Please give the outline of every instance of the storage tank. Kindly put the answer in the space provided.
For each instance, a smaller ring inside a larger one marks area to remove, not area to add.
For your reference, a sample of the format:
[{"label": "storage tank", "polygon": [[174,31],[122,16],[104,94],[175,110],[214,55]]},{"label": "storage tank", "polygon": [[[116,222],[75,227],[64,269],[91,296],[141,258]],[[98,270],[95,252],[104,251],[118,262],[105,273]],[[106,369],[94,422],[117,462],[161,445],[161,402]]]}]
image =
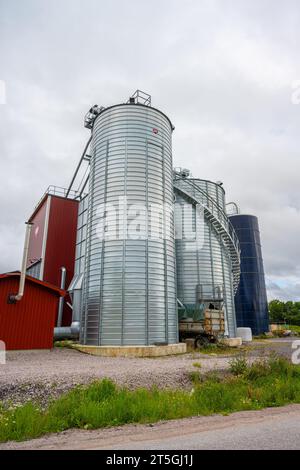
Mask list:
[{"label": "storage tank", "polygon": [[[175,211],[176,243],[177,293],[178,299],[186,306],[187,310],[199,309],[201,305],[220,307],[224,308],[226,334],[233,338],[236,333],[236,328],[234,298],[234,292],[237,288],[239,280],[239,248],[238,241],[225,212],[225,193],[223,187],[219,184],[209,181],[188,177],[186,170],[174,173],[174,186],[176,198]],[[182,233],[182,237],[178,232],[179,228]]]},{"label": "storage tank", "polygon": [[262,253],[258,220],[256,216],[250,215],[237,214],[230,216],[230,220],[235,229],[240,242],[241,252],[241,279],[239,287],[235,297],[236,314],[238,327],[251,327],[253,335],[258,335],[263,333],[269,331],[268,305],[266,291]]},{"label": "storage tank", "polygon": [[178,339],[178,325],[176,301],[175,254],[172,173],[172,124],[165,114],[149,105],[137,103],[134,98],[127,103],[98,109],[98,114],[93,123],[92,132],[85,266],[83,289],[81,332],[81,343],[89,345],[149,345],[157,343],[176,343]]}]

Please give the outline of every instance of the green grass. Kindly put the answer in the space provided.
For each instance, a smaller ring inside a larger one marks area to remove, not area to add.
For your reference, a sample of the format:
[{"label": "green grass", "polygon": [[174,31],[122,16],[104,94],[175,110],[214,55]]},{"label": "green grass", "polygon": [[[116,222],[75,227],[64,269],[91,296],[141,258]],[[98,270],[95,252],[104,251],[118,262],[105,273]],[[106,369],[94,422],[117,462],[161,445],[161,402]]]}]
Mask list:
[{"label": "green grass", "polygon": [[196,350],[198,353],[214,355],[231,355],[238,354],[242,351],[245,351],[249,349],[248,347],[244,346],[237,348],[230,347],[227,345],[222,343],[222,342],[219,342],[215,343],[210,343],[201,347]]},{"label": "green grass", "polygon": [[271,358],[267,361],[258,361],[250,365],[239,362],[231,365],[231,372],[224,377],[213,374],[201,377],[200,370],[192,374],[194,383],[192,391],[180,390],[138,389],[134,391],[119,387],[107,379],[94,383],[86,387],[81,386],[74,389],[51,403],[46,410],[41,410],[31,402],[15,409],[0,409],[0,441],[17,440],[23,440],[37,437],[50,432],[58,432],[72,428],[93,429],[121,425],[129,423],[151,423],[159,421],[201,415],[209,415],[215,413],[222,413],[227,414],[235,411],[259,409],[265,407],[282,405],[300,402],[300,366],[293,365],[283,358]]},{"label": "green grass", "polygon": [[248,366],[247,361],[245,356],[242,356],[234,358],[230,361],[230,372],[234,375],[241,375],[246,373]]},{"label": "green grass", "polygon": [[194,361],[193,366],[197,368],[201,368],[202,366],[200,362],[195,362]]},{"label": "green grass", "polygon": [[296,325],[288,325],[287,329],[290,329],[292,332],[298,334],[296,335],[300,335],[300,326]]},{"label": "green grass", "polygon": [[74,341],[70,340],[59,340],[54,342],[54,347],[63,348],[68,348],[72,349],[74,346]]}]

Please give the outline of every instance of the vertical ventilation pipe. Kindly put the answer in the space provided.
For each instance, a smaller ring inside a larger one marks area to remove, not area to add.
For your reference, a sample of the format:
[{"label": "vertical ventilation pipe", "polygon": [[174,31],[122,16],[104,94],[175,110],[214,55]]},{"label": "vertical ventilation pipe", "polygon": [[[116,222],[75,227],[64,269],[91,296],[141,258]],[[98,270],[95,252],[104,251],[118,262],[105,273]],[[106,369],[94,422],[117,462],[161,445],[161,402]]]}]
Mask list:
[{"label": "vertical ventilation pipe", "polygon": [[[61,327],[62,323],[63,310],[64,304],[64,298],[62,295],[59,300],[58,315],[57,323],[57,327]],[[65,267],[61,267],[61,280],[60,287],[63,291],[65,289],[66,275],[66,269]]]},{"label": "vertical ventilation pipe", "polygon": [[19,289],[18,294],[14,297],[14,301],[19,301],[23,298],[25,285],[26,273],[28,254],[29,245],[31,230],[33,224],[29,222],[26,222],[26,230],[24,247],[22,264],[20,278]]}]

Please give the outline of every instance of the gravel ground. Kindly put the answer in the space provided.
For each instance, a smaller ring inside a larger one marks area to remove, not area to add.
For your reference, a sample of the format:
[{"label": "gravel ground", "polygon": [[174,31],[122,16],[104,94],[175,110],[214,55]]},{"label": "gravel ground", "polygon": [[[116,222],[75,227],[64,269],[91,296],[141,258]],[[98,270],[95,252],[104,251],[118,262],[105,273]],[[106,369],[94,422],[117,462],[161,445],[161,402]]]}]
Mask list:
[{"label": "gravel ground", "polygon": [[[10,400],[15,403],[23,402],[34,398],[39,402],[46,404],[50,397],[55,397],[79,384],[85,384],[97,379],[108,377],[121,385],[125,385],[130,388],[141,387],[148,387],[154,385],[161,387],[189,387],[191,383],[189,373],[196,369],[192,364],[200,361],[198,354],[192,354],[151,359],[152,358],[117,358],[99,357],[81,353],[75,350],[64,348],[55,348],[51,351],[16,351],[7,353],[7,361],[5,365],[0,366],[0,400]],[[210,357],[206,356],[201,359],[201,368],[204,372],[214,369],[223,369],[228,367],[229,358],[220,357]]]},{"label": "gravel ground", "polygon": [[[99,357],[81,353],[75,350],[64,348],[55,348],[50,351],[12,351],[7,353],[7,361],[5,365],[0,365],[0,401],[5,403],[10,402],[16,404],[25,402],[29,400],[36,400],[42,405],[46,405],[51,397],[57,397],[78,384],[86,384],[94,380],[106,377],[110,378],[120,385],[125,385],[132,389],[136,387],[149,387],[153,385],[160,387],[191,387],[190,372],[201,370],[201,374],[213,370],[227,370],[232,356],[208,355],[196,353],[157,358],[117,358]],[[257,342],[251,346],[248,352],[249,357],[266,356],[271,350],[290,357],[291,353],[291,339],[287,340]],[[201,369],[197,368],[192,364],[201,362]]]}]

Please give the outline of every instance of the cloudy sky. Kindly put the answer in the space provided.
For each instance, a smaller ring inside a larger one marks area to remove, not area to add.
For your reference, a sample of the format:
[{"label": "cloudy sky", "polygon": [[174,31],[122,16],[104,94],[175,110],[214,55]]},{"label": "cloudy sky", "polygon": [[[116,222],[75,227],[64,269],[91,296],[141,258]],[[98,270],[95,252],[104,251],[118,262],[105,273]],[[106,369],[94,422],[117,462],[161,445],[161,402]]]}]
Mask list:
[{"label": "cloudy sky", "polygon": [[89,133],[83,126],[83,116],[92,104],[110,105],[125,101],[137,87],[151,94],[154,105],[167,113],[176,127],[174,134],[174,165],[189,167],[195,177],[223,181],[228,200],[238,201],[242,212],[256,214],[259,218],[269,298],[300,299],[300,189],[299,185],[300,153],[300,68],[299,55],[300,33],[300,0],[88,0],[0,0],[0,104],[0,126],[0,157],[1,161],[0,208],[0,272],[19,269],[24,236],[24,222],[49,184],[67,187]]}]

